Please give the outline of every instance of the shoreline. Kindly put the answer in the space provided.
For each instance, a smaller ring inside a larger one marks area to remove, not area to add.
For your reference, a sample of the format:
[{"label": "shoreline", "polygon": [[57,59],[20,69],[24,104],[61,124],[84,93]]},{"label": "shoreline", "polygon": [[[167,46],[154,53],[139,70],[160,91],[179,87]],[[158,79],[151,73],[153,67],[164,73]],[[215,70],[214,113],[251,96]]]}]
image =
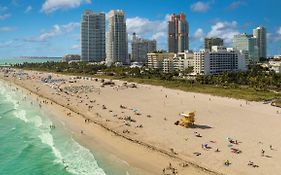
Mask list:
[{"label": "shoreline", "polygon": [[[9,78],[12,82],[16,79],[16,84],[44,98],[59,104],[63,115],[60,119],[70,126],[70,130],[76,130],[76,135],[84,145],[89,148],[94,143],[87,140],[96,140],[106,147],[123,160],[128,160],[127,162],[133,167],[137,167],[150,171],[150,174],[161,174],[163,168],[167,167],[170,162],[177,168],[180,174],[190,174],[194,175],[209,174],[242,174],[249,175],[253,173],[258,175],[266,173],[273,174],[278,170],[270,169],[270,167],[279,168],[276,164],[281,156],[278,147],[273,157],[265,161],[260,156],[260,149],[264,149],[271,144],[276,146],[281,144],[275,139],[281,132],[278,128],[280,122],[279,117],[281,113],[276,112],[277,108],[258,102],[249,102],[242,100],[238,100],[213,96],[204,94],[189,93],[148,85],[141,85],[137,84],[138,89],[122,89],[119,85],[124,81],[114,81],[116,85],[112,87],[107,87],[99,88],[98,92],[86,93],[86,97],[71,96],[67,93],[55,93],[54,85],[41,83],[41,77],[51,76],[55,79],[64,79],[68,81],[72,81],[70,76],[59,75],[51,73],[42,73],[34,71],[27,71],[31,78],[24,78],[25,81],[16,78]],[[197,111],[198,115],[197,122],[201,128],[193,129],[185,129],[178,127],[173,124],[176,119],[177,112],[187,108]],[[139,121],[136,123],[130,123],[131,126],[127,126],[120,122],[118,118],[112,118],[113,114],[120,110],[119,105],[127,103],[134,107],[128,107],[131,109],[123,110],[125,115],[132,115],[131,108],[138,111],[143,112],[142,117],[132,116]],[[230,152],[226,145],[225,138],[233,137],[242,140],[241,148],[243,151],[243,155],[237,156]],[[100,83],[84,78],[73,84],[69,83],[59,83],[58,89],[76,86],[74,85],[85,85],[85,87],[91,84],[95,85]],[[217,146],[223,153],[217,153],[200,148],[201,144],[208,141],[214,150]],[[96,105],[93,111],[86,109],[88,97],[97,99]],[[250,160],[254,160],[261,168],[253,170],[246,164]],[[229,160],[234,163],[230,168],[222,165],[224,160]],[[194,138],[193,131],[200,131],[204,138]],[[86,134],[86,138],[80,136],[80,128],[87,128]],[[144,129],[138,129],[136,125],[141,123],[144,124]],[[201,152],[199,157],[192,155],[192,151]],[[186,163],[190,166],[183,168],[178,164]],[[106,105],[109,109],[98,109],[102,106]],[[74,113],[72,117],[66,116],[68,112]],[[152,114],[153,118],[144,118],[148,114]],[[130,133],[122,133],[126,128],[130,130]],[[149,96],[143,96],[143,92],[152,94]],[[90,124],[83,121],[90,118]],[[262,127],[263,129],[257,132],[257,127]],[[173,147],[176,153],[168,150]],[[163,100],[163,104],[159,104],[159,100]],[[265,124],[264,117],[268,117]],[[262,145],[256,144],[263,141]],[[155,104],[159,109],[153,107]],[[102,134],[104,137],[97,137]],[[115,87],[119,87],[119,91]],[[165,94],[169,96],[165,98]],[[273,151],[267,150],[269,153]]]},{"label": "shoreline", "polygon": [[[4,81],[22,89],[32,94],[28,95],[35,99],[38,98],[42,100],[47,100],[53,104],[44,104],[45,107],[50,110],[55,110],[57,114],[52,114],[58,122],[62,122],[68,130],[72,131],[72,135],[74,136],[75,140],[87,148],[91,150],[96,149],[96,147],[91,145],[95,142],[91,141],[87,141],[87,138],[90,138],[103,145],[104,148],[100,148],[106,150],[112,154],[114,153],[108,150],[113,149],[121,152],[116,154],[119,159],[126,162],[131,166],[131,162],[134,168],[139,169],[141,173],[140,175],[157,175],[161,173],[162,168],[168,167],[169,163],[176,167],[180,174],[184,174],[186,173],[194,175],[202,175],[206,174],[221,175],[225,174],[214,171],[196,164],[195,162],[188,161],[174,155],[165,150],[163,150],[152,145],[147,144],[136,139],[121,134],[107,126],[102,123],[92,120],[91,121],[90,129],[88,124],[84,125],[84,120],[89,118],[81,113],[76,111],[70,107],[65,106],[50,98],[42,95],[22,85],[13,80],[0,77],[0,79]],[[77,126],[73,126],[73,122],[78,122],[84,127],[83,131],[86,130],[90,130],[89,136],[81,135],[79,129],[78,131]],[[75,118],[74,121],[69,121],[69,117],[65,113],[70,112],[74,114],[71,118]],[[137,158],[128,154],[134,154],[136,153],[142,156]],[[182,167],[179,165],[183,163],[188,164],[188,167]],[[115,146],[116,142],[108,141],[113,139],[119,143]],[[107,142],[100,141],[106,137]],[[126,150],[123,150],[123,146],[126,146]],[[128,159],[124,161],[123,158]],[[105,142],[108,145],[104,145]],[[94,134],[92,134],[94,130]],[[146,172],[142,172],[143,170]]]}]

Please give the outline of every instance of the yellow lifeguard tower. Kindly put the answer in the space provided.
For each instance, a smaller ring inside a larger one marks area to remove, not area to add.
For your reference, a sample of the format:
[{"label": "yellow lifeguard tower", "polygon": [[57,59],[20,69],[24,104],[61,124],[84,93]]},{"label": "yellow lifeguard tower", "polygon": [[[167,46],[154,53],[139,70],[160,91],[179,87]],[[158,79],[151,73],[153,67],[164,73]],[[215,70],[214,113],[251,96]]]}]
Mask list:
[{"label": "yellow lifeguard tower", "polygon": [[180,114],[182,117],[178,123],[179,125],[184,127],[187,128],[188,128],[194,125],[195,121],[195,112],[187,112],[189,113],[184,113]]}]

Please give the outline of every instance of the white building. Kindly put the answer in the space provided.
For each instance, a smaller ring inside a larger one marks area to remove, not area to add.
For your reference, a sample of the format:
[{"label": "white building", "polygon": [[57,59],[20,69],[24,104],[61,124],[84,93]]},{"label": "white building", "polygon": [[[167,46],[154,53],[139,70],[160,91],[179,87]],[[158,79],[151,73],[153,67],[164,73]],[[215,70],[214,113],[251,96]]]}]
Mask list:
[{"label": "white building", "polygon": [[128,54],[128,41],[126,25],[126,21],[124,12],[121,10],[113,10],[109,12],[108,17],[109,26],[107,36],[107,41],[106,60],[107,64],[115,64],[113,63],[127,64],[129,63]]},{"label": "white building", "polygon": [[274,59],[280,59],[281,61],[281,55],[274,55]]},{"label": "white building", "polygon": [[224,72],[237,71],[245,71],[247,70],[245,58],[239,51],[232,49],[226,49],[225,47],[219,46],[212,46],[212,51],[204,50],[199,51],[194,53],[194,72],[197,74],[211,75],[215,74],[219,74]]},{"label": "white building", "polygon": [[69,62],[67,63],[72,62],[77,62],[81,60],[81,56],[79,55],[71,54],[67,54],[69,55],[65,55],[62,60],[62,62]]},{"label": "white building", "polygon": [[208,52],[208,50],[203,49],[197,52],[194,52],[194,73],[197,74],[204,74],[205,64],[205,58]]},{"label": "white building", "polygon": [[185,51],[187,52],[181,52],[177,54],[173,60],[174,68],[175,70],[179,71],[183,71],[188,68],[190,67],[194,67],[194,59],[193,54],[194,56],[193,52],[189,51]]},{"label": "white building", "polygon": [[163,52],[165,53],[148,53],[148,67],[154,69],[159,69],[166,73],[172,72],[175,71],[181,72],[190,67],[194,67],[193,54],[192,52],[184,52],[177,54],[171,53],[167,53]]},{"label": "white building", "polygon": [[281,57],[278,59],[274,59],[268,62],[270,63],[268,63],[269,67],[268,65],[269,68],[277,73],[281,73]]},{"label": "white building", "polygon": [[172,58],[165,58],[163,61],[162,71],[165,73],[169,73],[174,72],[175,68],[174,67],[174,59]]},{"label": "white building", "polygon": [[82,61],[91,62],[97,62],[104,61],[106,57],[105,47],[105,14],[103,13],[95,13],[92,11],[88,10],[87,9],[82,16],[81,27],[81,59]]}]

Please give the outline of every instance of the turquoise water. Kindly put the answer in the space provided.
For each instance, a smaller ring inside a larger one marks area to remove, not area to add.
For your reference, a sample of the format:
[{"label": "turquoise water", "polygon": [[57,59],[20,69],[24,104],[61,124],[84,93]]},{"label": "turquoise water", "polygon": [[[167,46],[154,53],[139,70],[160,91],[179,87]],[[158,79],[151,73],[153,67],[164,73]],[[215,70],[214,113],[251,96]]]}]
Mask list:
[{"label": "turquoise water", "polygon": [[60,127],[56,127],[55,129],[50,129],[50,125],[53,124],[48,115],[39,108],[35,101],[25,100],[21,91],[9,86],[8,84],[0,80],[0,175],[83,175],[115,175],[128,174],[126,169],[120,170],[118,165],[114,165],[115,162],[109,162],[98,153],[99,160],[95,157],[95,153],[82,146],[72,138],[68,131]]},{"label": "turquoise water", "polygon": [[58,62],[56,61],[61,61],[61,59],[38,59],[40,58],[36,59],[26,59],[14,58],[4,59],[0,58],[0,66],[7,65],[16,64],[25,63],[23,62],[34,63],[40,63],[49,61],[53,61]]}]

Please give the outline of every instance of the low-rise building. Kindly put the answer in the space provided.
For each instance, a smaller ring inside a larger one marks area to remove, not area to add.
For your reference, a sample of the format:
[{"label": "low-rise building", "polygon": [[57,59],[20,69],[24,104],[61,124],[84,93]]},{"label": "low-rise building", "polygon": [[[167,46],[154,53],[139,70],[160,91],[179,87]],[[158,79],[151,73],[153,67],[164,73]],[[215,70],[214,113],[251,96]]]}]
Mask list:
[{"label": "low-rise building", "polygon": [[194,73],[197,74],[204,74],[205,58],[208,52],[208,50],[202,49],[200,51],[196,52],[194,52]]},{"label": "low-rise building", "polygon": [[165,73],[170,73],[175,71],[174,64],[174,58],[166,58],[163,60],[163,64],[162,71]]},{"label": "low-rise building", "polygon": [[179,72],[183,71],[188,68],[194,66],[193,55],[193,53],[191,52],[184,52],[176,54],[172,53],[168,53],[164,52],[165,53],[161,53],[157,52],[159,53],[148,53],[148,68],[157,69],[159,69],[166,73],[177,71]]},{"label": "low-rise building", "polygon": [[270,69],[271,70],[272,70],[277,73],[281,73],[281,56],[280,58],[276,58],[272,60],[269,61],[268,66]]},{"label": "low-rise building", "polygon": [[274,59],[280,59],[281,61],[281,55],[276,55],[275,54]]},{"label": "low-rise building", "polygon": [[81,60],[81,56],[79,55],[71,54],[67,54],[69,55],[65,55],[62,60],[64,62],[73,62],[73,61],[77,62]]},{"label": "low-rise building", "polygon": [[213,46],[211,51],[207,50],[203,50],[194,53],[194,72],[197,74],[211,75],[215,74],[219,74],[224,72],[237,71],[246,71],[247,69],[246,65],[245,56],[238,51],[231,48],[227,49],[225,47],[219,46]]},{"label": "low-rise building", "polygon": [[174,69],[178,71],[183,71],[188,68],[190,67],[194,67],[194,55],[192,51],[187,51],[185,52],[181,52],[177,54],[176,55],[174,59],[173,60],[174,65]]},{"label": "low-rise building", "polygon": [[161,70],[163,69],[163,65],[164,59],[171,59],[171,60],[173,59],[175,54],[174,53],[160,52],[155,52],[153,53],[149,53],[147,54],[148,58],[148,62],[147,64],[148,68],[155,69],[161,69]]}]

